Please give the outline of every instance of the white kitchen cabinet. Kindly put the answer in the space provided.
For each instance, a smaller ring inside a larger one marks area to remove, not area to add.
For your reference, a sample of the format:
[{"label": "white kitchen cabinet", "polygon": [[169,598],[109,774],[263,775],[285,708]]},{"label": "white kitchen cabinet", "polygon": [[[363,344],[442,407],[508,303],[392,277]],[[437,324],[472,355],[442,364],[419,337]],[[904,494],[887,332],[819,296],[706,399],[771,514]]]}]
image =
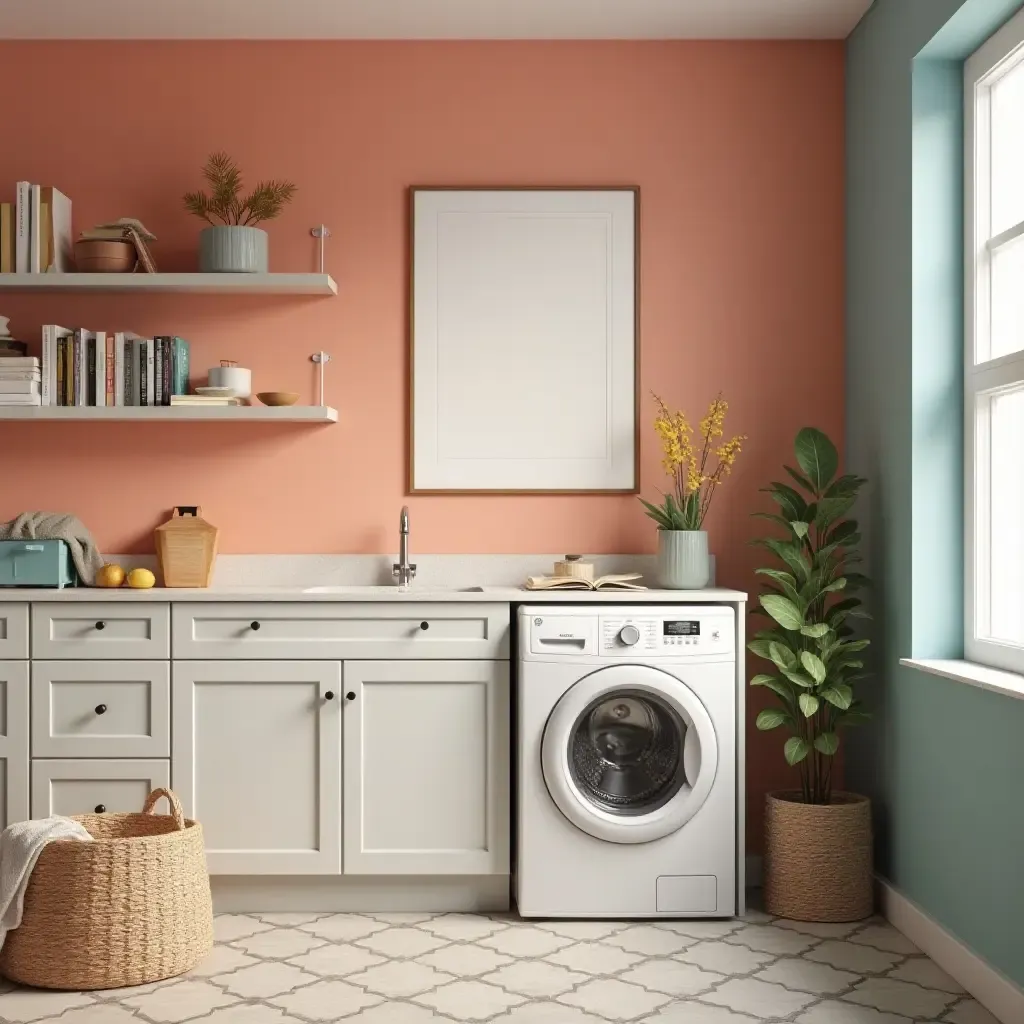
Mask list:
[{"label": "white kitchen cabinet", "polygon": [[31,772],[32,790],[32,818],[75,814],[140,812],[148,795],[155,788],[169,788],[169,764],[168,760],[90,759],[33,759]]},{"label": "white kitchen cabinet", "polygon": [[509,869],[509,664],[495,661],[390,661],[354,661],[344,663],[344,869],[346,874],[459,875],[508,873]]},{"label": "white kitchen cabinet", "polygon": [[0,661],[0,829],[14,822],[29,818],[29,753],[28,730],[29,702],[29,673],[27,661]]},{"label": "white kitchen cabinet", "polygon": [[170,655],[170,606],[164,603],[92,602],[68,602],[33,603],[31,611],[32,657],[42,659],[167,659]]},{"label": "white kitchen cabinet", "polygon": [[187,816],[202,821],[210,874],[327,875],[341,872],[341,664],[335,661],[175,661],[172,670],[172,779]]},{"label": "white kitchen cabinet", "polygon": [[22,660],[29,658],[29,604],[0,602],[0,659],[15,660]]}]

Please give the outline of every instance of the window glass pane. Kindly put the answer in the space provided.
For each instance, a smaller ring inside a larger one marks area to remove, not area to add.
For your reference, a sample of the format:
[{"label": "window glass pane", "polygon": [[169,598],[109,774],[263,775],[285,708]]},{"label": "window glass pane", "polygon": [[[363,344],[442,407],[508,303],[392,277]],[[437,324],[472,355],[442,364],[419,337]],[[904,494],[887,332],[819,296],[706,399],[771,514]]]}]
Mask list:
[{"label": "window glass pane", "polygon": [[[991,325],[989,359],[1024,350],[1024,237],[999,248],[992,254],[991,273]],[[1021,194],[1024,194],[1024,178],[1022,178]]]},{"label": "window glass pane", "polygon": [[1024,104],[1024,62],[1020,62],[991,87],[992,177],[992,217],[991,234],[996,235],[1024,220]]},{"label": "window glass pane", "polygon": [[1024,456],[1024,387],[999,395],[991,400],[991,479],[990,632],[993,639],[1024,645]]}]

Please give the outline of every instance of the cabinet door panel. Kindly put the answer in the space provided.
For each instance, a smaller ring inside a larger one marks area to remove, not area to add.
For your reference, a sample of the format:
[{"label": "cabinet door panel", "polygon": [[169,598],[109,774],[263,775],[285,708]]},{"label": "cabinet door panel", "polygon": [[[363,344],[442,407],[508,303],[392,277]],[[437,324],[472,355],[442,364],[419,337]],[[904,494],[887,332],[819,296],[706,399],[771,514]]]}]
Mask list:
[{"label": "cabinet door panel", "polygon": [[20,660],[29,658],[29,607],[27,603],[14,603],[0,602],[0,659]]},{"label": "cabinet door panel", "polygon": [[0,661],[0,829],[14,822],[29,818],[29,747],[28,743],[29,685],[28,661]]},{"label": "cabinet door panel", "polygon": [[167,659],[170,655],[170,606],[164,603],[78,602],[33,603],[31,615],[32,658],[65,659]]},{"label": "cabinet door panel", "polygon": [[173,779],[186,813],[203,823],[209,870],[215,874],[327,874],[340,872],[340,705],[341,670],[338,662],[174,662],[173,667]]},{"label": "cabinet door panel", "polygon": [[355,696],[344,704],[345,872],[356,874],[492,874],[508,872],[509,785],[508,754],[508,663],[483,661],[425,662],[345,662],[345,690]]},{"label": "cabinet door panel", "polygon": [[65,760],[35,759],[32,763],[32,818],[38,818],[55,815],[138,812],[142,810],[146,798],[153,789],[170,787],[169,764],[168,760],[111,760],[89,759]]}]

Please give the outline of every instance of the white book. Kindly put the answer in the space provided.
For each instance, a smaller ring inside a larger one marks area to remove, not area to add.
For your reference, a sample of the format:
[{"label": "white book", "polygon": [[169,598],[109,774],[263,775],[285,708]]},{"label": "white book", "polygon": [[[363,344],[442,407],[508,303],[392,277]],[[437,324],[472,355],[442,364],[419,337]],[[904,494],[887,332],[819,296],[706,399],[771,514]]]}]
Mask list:
[{"label": "white book", "polygon": [[0,380],[17,381],[31,381],[40,382],[42,379],[42,374],[37,370],[0,370]]},{"label": "white book", "polygon": [[30,213],[29,272],[34,273],[39,273],[41,269],[41,220],[40,215],[41,187],[33,183],[30,188]]},{"label": "white book", "polygon": [[15,271],[19,273],[25,273],[29,271],[30,216],[31,196],[31,184],[26,181],[19,181],[16,187],[16,208]]},{"label": "white book", "polygon": [[88,405],[88,363],[90,331],[80,330],[76,338],[76,350],[74,362],[77,369],[75,380],[75,407],[83,407]]},{"label": "white book", "polygon": [[41,403],[40,396],[36,394],[0,394],[0,406],[39,406]]},{"label": "white book", "polygon": [[92,332],[96,390],[95,395],[95,406],[100,407],[106,406],[106,333],[102,332]]},{"label": "white book", "polygon": [[123,332],[114,332],[114,389],[113,402],[115,407],[125,406],[125,337]]},{"label": "white book", "polygon": [[0,380],[0,394],[35,395],[40,395],[40,382],[34,381]]},{"label": "white book", "polygon": [[49,204],[50,211],[49,228],[51,237],[43,242],[43,247],[48,250],[53,259],[48,266],[41,266],[42,272],[67,272],[73,270],[72,205],[70,199],[55,187],[48,186],[41,189],[41,201]]},{"label": "white book", "polygon": [[58,340],[73,336],[73,331],[56,325],[44,325],[42,329],[43,335],[41,380],[42,384],[42,405],[47,406],[56,406],[60,404],[57,387]]},{"label": "white book", "polygon": [[141,405],[141,382],[144,365],[144,354],[143,339],[133,337],[129,341],[131,359],[132,363],[131,374],[132,387],[130,405],[135,406]]},{"label": "white book", "polygon": [[153,339],[144,339],[145,351],[145,376],[147,395],[147,406],[155,406],[155,383],[154,344]]}]

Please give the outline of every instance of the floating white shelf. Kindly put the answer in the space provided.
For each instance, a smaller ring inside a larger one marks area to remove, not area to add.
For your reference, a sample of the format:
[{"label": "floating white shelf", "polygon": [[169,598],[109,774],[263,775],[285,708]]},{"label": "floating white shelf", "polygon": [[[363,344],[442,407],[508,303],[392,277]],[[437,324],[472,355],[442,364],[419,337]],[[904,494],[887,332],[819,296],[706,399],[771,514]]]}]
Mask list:
[{"label": "floating white shelf", "polygon": [[281,407],[247,406],[208,407],[196,406],[161,407],[35,407],[0,406],[0,420],[107,421],[153,421],[157,422],[184,421],[224,421],[247,422],[300,423],[316,424],[337,422],[338,416],[336,409],[328,406],[297,406]]},{"label": "floating white shelf", "polygon": [[319,273],[279,273],[257,274],[235,273],[56,273],[0,273],[0,292],[61,292],[219,294],[286,295],[331,296],[337,295],[337,286],[331,275]]}]

